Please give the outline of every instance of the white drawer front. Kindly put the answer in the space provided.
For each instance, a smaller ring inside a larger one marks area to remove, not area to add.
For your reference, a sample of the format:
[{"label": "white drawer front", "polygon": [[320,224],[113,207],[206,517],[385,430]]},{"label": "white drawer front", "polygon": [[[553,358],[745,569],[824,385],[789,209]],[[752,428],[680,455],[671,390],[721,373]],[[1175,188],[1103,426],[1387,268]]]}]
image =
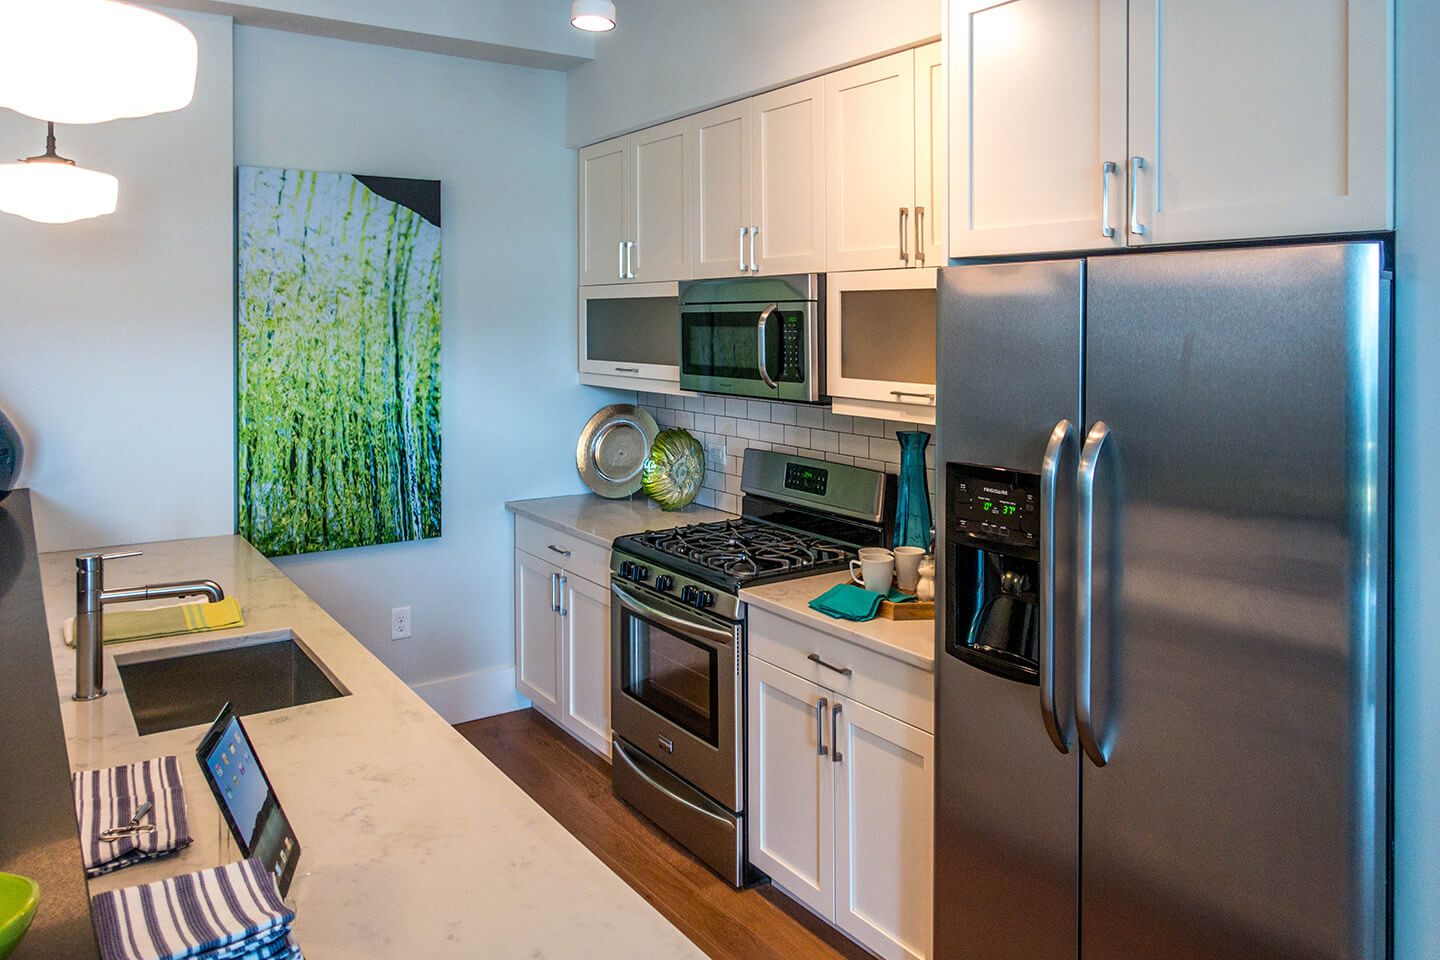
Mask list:
[{"label": "white drawer front", "polygon": [[515,543],[516,547],[598,585],[609,586],[610,550],[583,539],[574,534],[554,528],[517,514],[515,518]]},{"label": "white drawer front", "polygon": [[[927,732],[934,731],[934,679],[931,673],[797,622],[751,606],[747,615],[747,641],[749,654]],[[820,657],[829,667],[810,659],[812,655]],[[845,667],[851,671],[848,676],[841,672]]]}]

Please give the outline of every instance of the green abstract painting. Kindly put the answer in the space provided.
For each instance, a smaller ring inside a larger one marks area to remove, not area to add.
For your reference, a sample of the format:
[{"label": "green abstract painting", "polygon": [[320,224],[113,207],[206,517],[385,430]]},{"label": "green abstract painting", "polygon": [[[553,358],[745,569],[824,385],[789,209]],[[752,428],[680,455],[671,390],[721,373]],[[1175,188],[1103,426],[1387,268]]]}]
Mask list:
[{"label": "green abstract painting", "polygon": [[237,531],[269,557],[436,537],[441,533],[441,249],[440,182],[243,166],[238,170],[237,303]]}]

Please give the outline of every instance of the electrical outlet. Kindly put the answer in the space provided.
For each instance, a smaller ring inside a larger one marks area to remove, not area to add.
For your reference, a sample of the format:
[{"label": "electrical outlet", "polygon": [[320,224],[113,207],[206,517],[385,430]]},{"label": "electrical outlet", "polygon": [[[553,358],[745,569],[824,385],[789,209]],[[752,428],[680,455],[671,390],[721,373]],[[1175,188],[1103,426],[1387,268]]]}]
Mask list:
[{"label": "electrical outlet", "polygon": [[411,635],[411,610],[409,606],[392,608],[392,640],[408,639]]}]

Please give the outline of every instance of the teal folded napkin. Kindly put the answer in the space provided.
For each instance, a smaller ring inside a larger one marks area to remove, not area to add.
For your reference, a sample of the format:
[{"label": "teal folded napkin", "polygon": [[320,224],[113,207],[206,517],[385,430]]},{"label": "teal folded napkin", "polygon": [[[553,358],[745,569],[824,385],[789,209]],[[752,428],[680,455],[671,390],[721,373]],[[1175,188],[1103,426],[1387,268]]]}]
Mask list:
[{"label": "teal folded napkin", "polygon": [[859,586],[851,583],[842,583],[834,586],[809,602],[810,608],[834,618],[855,621],[867,621],[874,618],[878,612],[883,596],[876,592],[866,590]]}]

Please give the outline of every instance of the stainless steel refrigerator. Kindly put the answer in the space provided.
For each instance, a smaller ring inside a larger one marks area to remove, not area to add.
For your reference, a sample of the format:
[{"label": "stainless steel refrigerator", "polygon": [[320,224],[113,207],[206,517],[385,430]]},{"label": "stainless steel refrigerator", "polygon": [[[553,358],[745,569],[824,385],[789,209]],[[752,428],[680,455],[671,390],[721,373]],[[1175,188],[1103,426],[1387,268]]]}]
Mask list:
[{"label": "stainless steel refrigerator", "polygon": [[1390,280],[1381,243],[1352,242],[1107,256],[1042,262],[963,265],[942,269],[939,288],[937,737],[934,958],[945,960],[1365,960],[1387,955]]}]

